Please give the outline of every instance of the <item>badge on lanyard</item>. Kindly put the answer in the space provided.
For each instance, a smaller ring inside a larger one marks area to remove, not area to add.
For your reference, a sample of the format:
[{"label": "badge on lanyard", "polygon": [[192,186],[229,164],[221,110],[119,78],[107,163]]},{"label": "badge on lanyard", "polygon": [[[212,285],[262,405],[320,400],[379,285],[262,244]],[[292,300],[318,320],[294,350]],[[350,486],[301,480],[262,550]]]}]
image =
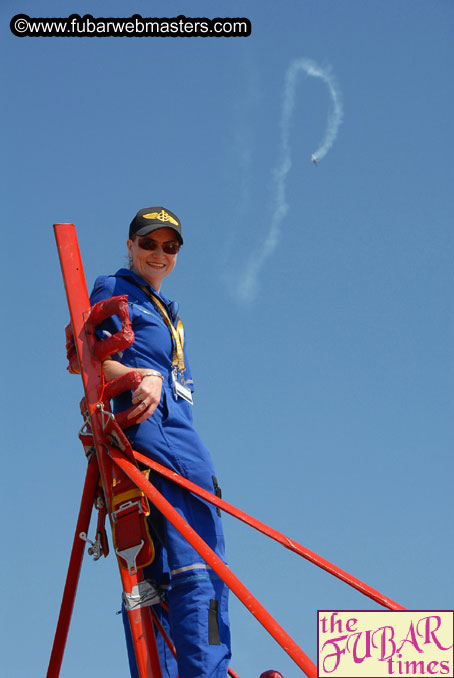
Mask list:
[{"label": "badge on lanyard", "polygon": [[188,387],[178,379],[177,369],[176,368],[172,371],[173,393],[176,400],[180,397],[188,402],[192,405],[193,401],[192,393],[189,387]]}]

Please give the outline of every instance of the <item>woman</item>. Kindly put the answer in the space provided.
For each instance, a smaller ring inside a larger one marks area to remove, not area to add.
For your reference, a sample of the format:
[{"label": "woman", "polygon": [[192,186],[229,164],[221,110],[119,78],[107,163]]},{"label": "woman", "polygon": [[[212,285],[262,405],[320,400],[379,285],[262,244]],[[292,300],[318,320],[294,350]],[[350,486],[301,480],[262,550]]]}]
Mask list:
[{"label": "woman", "polygon": [[[177,305],[161,294],[162,281],[174,270],[179,248],[183,243],[180,220],[170,211],[160,206],[141,209],[130,223],[128,245],[130,269],[121,269],[114,275],[97,277],[91,297],[92,304],[112,296],[127,294],[130,317],[135,335],[134,344],[119,355],[112,356],[103,363],[105,378],[109,381],[131,370],[142,372],[142,381],[134,392],[121,395],[113,405],[116,412],[135,405],[130,415],[137,423],[125,431],[135,449],[191,480],[210,492],[217,492],[217,483],[209,453],[192,425],[192,379],[188,365],[181,322],[177,316]],[[164,676],[184,678],[226,678],[230,655],[230,638],[227,605],[228,588],[169,522],[151,506],[150,520],[154,536],[156,555],[153,563],[144,569],[144,576],[158,585],[168,598],[170,633],[177,649],[178,668],[164,644],[158,637],[158,646]],[[155,486],[225,562],[224,541],[220,519],[215,508],[156,474],[150,479]],[[100,336],[118,331],[119,327],[114,316],[100,327]],[[129,651],[132,678],[138,675],[133,652]]]}]

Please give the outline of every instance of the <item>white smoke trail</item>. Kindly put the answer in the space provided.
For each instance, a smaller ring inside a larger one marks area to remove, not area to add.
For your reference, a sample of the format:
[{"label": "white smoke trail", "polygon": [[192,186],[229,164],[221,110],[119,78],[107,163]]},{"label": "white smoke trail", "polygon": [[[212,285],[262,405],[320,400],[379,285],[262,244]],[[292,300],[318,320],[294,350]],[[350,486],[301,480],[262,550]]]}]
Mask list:
[{"label": "white smoke trail", "polygon": [[309,76],[320,78],[327,86],[331,96],[333,107],[329,113],[326,130],[319,147],[312,155],[312,160],[320,161],[327,153],[335,141],[343,116],[343,111],[341,97],[335,79],[330,70],[324,69],[311,60],[303,58],[292,62],[287,71],[285,79],[283,103],[280,124],[280,132],[279,163],[273,172],[274,198],[273,214],[268,234],[260,250],[251,257],[244,275],[238,287],[239,298],[248,302],[253,301],[257,294],[258,288],[258,275],[264,264],[276,248],[281,230],[281,226],[289,208],[286,198],[286,177],[292,166],[289,137],[290,133],[290,124],[295,106],[295,95],[298,74],[302,72]]}]

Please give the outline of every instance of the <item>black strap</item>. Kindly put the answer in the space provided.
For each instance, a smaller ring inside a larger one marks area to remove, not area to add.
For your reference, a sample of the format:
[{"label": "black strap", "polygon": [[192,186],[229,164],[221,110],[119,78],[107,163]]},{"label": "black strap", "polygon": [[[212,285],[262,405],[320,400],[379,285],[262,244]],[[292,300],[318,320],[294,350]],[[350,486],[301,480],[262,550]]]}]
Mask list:
[{"label": "black strap", "polygon": [[[215,497],[222,498],[222,491],[218,483],[216,476],[212,475],[212,479]],[[220,517],[221,515],[221,511],[219,507],[217,507],[217,513]]]},{"label": "black strap", "polygon": [[218,601],[214,599],[210,599],[210,604],[208,616],[209,645],[221,645],[219,630],[218,613]]}]

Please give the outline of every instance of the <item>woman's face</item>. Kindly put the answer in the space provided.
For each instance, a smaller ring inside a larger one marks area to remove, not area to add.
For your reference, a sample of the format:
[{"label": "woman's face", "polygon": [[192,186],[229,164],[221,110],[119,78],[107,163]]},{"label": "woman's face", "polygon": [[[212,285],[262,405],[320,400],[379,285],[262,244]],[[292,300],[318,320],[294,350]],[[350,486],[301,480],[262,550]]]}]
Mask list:
[{"label": "woman's face", "polygon": [[[174,230],[169,228],[162,228],[152,232],[148,235],[141,237],[137,236],[133,239],[128,239],[127,243],[129,254],[132,260],[132,270],[153,287],[156,291],[160,291],[162,280],[171,273],[175,266],[177,258],[177,253],[173,254],[168,254],[163,251],[162,246],[163,243],[174,243],[178,244],[178,238]],[[150,250],[144,249],[140,247],[140,243],[145,243],[148,241],[153,241],[158,245],[156,249]]]}]

